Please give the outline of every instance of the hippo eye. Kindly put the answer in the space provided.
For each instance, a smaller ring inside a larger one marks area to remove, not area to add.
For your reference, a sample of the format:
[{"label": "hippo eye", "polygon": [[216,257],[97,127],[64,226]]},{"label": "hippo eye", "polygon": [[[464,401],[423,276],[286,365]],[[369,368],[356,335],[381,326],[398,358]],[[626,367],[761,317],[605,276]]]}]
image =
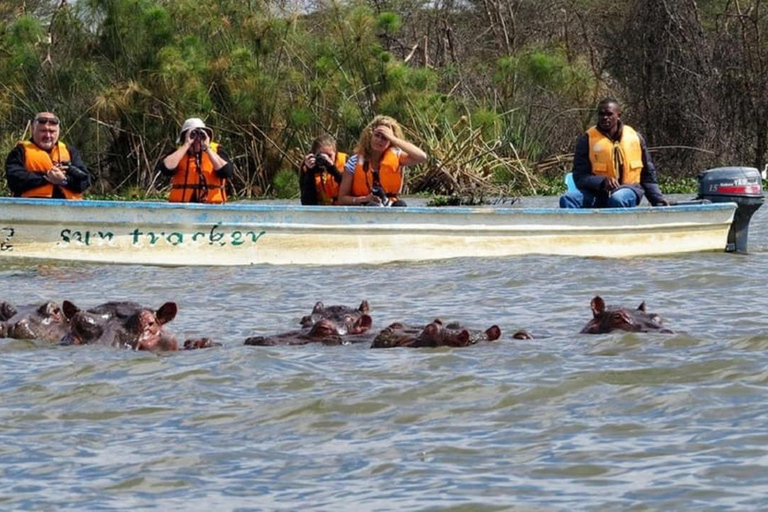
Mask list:
[{"label": "hippo eye", "polygon": [[612,315],[613,321],[619,324],[625,324],[632,325],[633,323],[632,318],[623,311],[619,311]]}]

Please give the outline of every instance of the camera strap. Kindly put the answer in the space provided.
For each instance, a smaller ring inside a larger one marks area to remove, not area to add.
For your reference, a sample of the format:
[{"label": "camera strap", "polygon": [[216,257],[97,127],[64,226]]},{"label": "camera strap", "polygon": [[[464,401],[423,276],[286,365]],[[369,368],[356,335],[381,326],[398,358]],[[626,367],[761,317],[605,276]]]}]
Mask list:
[{"label": "camera strap", "polygon": [[[381,186],[379,175],[379,170],[371,170],[372,182],[368,185],[371,189],[375,186]],[[363,169],[367,176],[368,175],[370,166],[368,161],[363,162]]]},{"label": "camera strap", "polygon": [[196,190],[194,194],[195,200],[194,202],[203,203],[207,197],[208,191],[207,181],[204,174],[202,170],[202,152],[196,152],[195,157],[196,171],[198,176],[198,180],[200,188]]}]

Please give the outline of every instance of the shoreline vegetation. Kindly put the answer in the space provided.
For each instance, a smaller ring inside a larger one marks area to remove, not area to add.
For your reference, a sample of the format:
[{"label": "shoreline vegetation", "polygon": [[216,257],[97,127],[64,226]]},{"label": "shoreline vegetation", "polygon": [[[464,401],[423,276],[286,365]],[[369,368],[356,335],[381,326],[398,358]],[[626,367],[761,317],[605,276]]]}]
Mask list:
[{"label": "shoreline vegetation", "polygon": [[[298,169],[303,156],[319,132],[334,135],[341,151],[351,152],[361,130],[377,113],[393,116],[405,127],[407,138],[428,152],[429,162],[408,170],[405,192],[410,195],[479,198],[562,194],[564,176],[570,169],[574,141],[594,120],[594,107],[602,97],[615,96],[624,107],[624,119],[647,137],[664,194],[696,192],[696,174],[708,168],[736,165],[764,168],[768,154],[768,14],[758,0],[735,2],[721,0],[666,2],[659,0],[478,0],[434,2],[419,0],[296,1],[186,0],[30,0],[0,5],[0,151],[5,156],[19,140],[29,138],[29,122],[36,111],[53,111],[63,120],[61,140],[78,148],[95,179],[88,198],[164,198],[169,183],[155,172],[155,163],[172,149],[182,121],[189,117],[202,117],[231,157],[236,171],[229,184],[231,199],[298,198]],[[0,194],[9,195],[3,179]]]}]

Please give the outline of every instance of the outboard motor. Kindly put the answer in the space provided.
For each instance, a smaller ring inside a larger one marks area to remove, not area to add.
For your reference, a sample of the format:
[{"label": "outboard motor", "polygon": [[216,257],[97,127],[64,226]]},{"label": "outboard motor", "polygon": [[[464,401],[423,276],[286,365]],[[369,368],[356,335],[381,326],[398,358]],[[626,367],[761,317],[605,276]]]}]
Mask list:
[{"label": "outboard motor", "polygon": [[760,172],[756,168],[744,167],[722,167],[705,171],[699,174],[699,192],[698,199],[708,200],[714,203],[719,202],[732,202],[738,204],[728,236],[726,252],[747,253],[748,230],[749,223],[753,214],[758,210],[765,200],[762,189]]}]

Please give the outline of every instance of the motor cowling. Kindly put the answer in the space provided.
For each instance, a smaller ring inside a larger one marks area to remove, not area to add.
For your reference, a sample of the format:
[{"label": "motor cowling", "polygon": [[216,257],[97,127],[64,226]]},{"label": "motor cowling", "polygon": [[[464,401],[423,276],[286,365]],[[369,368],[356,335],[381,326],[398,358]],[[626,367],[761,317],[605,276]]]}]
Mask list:
[{"label": "motor cowling", "polygon": [[701,172],[698,176],[699,184],[699,193],[698,198],[714,202],[732,202],[738,205],[729,231],[726,251],[743,253],[747,253],[748,228],[752,215],[765,203],[760,172],[756,168],[746,167],[722,167]]}]

